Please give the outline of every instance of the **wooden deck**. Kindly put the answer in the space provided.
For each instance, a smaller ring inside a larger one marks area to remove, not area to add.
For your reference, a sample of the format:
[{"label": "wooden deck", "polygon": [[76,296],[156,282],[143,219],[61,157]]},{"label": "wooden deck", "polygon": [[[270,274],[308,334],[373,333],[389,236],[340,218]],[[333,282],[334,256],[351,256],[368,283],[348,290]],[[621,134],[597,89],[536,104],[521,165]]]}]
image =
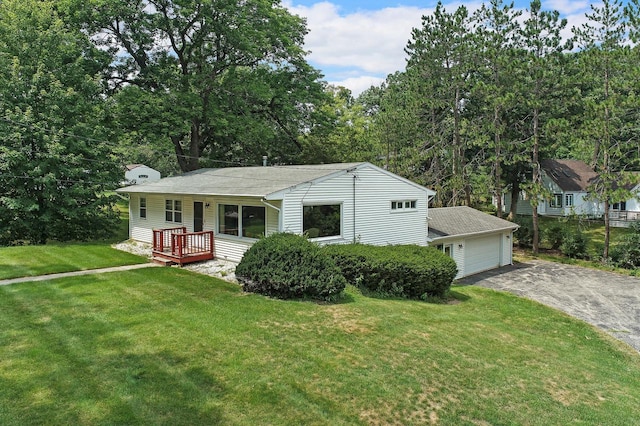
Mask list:
[{"label": "wooden deck", "polygon": [[187,232],[185,227],[175,227],[177,228],[153,229],[153,259],[161,263],[169,264],[173,263],[182,265],[194,262],[214,259],[215,255],[214,236],[212,231],[206,231],[191,233]]}]

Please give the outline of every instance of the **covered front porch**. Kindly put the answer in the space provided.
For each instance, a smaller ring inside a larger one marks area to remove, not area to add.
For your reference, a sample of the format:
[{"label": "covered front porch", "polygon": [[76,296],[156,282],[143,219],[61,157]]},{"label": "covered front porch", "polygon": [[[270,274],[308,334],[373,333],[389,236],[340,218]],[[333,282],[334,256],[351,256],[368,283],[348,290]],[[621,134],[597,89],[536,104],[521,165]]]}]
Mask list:
[{"label": "covered front porch", "polygon": [[161,263],[168,264],[172,263],[182,265],[195,262],[214,259],[215,255],[214,236],[213,231],[187,232],[187,227],[175,227],[175,228],[153,229],[153,248],[152,250],[153,260]]}]

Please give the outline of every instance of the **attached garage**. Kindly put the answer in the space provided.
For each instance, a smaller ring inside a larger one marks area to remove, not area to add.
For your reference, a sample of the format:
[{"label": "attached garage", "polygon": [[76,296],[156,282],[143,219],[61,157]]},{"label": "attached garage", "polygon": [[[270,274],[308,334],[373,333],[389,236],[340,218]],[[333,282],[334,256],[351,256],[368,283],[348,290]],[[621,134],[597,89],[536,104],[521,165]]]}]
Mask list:
[{"label": "attached garage", "polygon": [[487,236],[465,239],[465,244],[462,246],[465,248],[464,265],[464,269],[465,275],[469,275],[480,272],[496,268],[501,266],[501,248],[502,234],[493,234]]},{"label": "attached garage", "polygon": [[429,210],[429,245],[441,249],[455,260],[458,268],[458,274],[455,278],[460,278],[477,273],[507,265],[512,263],[512,239],[513,232],[518,226],[513,223],[462,205],[461,207],[435,208]]}]

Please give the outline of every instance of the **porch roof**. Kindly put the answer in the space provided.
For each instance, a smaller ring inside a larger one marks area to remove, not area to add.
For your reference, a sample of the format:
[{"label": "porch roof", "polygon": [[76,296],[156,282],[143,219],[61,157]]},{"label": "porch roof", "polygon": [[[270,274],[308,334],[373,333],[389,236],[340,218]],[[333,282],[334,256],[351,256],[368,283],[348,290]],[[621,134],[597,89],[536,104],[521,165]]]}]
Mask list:
[{"label": "porch roof", "polygon": [[340,163],[334,164],[278,166],[258,167],[240,167],[213,169],[200,169],[177,176],[164,178],[158,181],[129,186],[118,189],[117,192],[124,193],[151,193],[181,195],[240,196],[265,197],[271,194],[347,171],[369,163]]},{"label": "porch roof", "polygon": [[428,235],[431,240],[441,238],[457,236],[466,236],[517,229],[519,225],[466,206],[459,206],[457,207],[433,208],[429,209]]}]

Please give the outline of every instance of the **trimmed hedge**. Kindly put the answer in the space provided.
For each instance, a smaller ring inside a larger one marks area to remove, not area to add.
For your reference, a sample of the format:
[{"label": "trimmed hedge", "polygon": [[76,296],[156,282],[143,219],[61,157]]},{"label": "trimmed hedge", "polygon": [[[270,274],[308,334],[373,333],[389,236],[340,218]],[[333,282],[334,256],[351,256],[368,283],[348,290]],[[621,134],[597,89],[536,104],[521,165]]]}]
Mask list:
[{"label": "trimmed hedge", "polygon": [[282,299],[299,298],[305,297],[322,300],[331,300],[337,297],[345,288],[346,282],[335,262],[318,246],[302,236],[285,233],[279,233],[264,238],[255,243],[246,253],[236,268],[235,274],[244,291],[262,294],[268,296]]},{"label": "trimmed hedge", "polygon": [[335,261],[349,283],[378,294],[416,299],[423,299],[430,296],[443,297],[449,289],[457,273],[456,263],[451,258],[435,248],[412,245],[382,246],[375,246],[360,244],[349,244],[347,245],[328,245],[323,248]]}]

